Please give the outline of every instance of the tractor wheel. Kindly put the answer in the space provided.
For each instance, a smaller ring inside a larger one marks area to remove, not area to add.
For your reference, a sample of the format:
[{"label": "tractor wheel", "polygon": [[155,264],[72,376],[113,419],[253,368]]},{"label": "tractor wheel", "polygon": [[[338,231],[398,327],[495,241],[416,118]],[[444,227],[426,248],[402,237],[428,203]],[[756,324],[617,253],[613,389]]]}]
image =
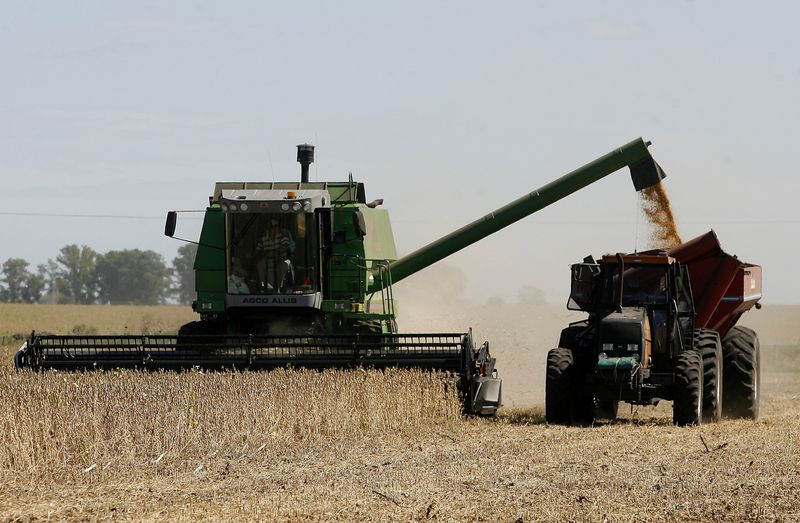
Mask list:
[{"label": "tractor wheel", "polygon": [[693,339],[694,350],[702,356],[704,373],[703,378],[703,422],[716,422],[721,419],[723,406],[723,367],[722,348],[719,335],[716,331],[709,329],[696,329],[693,333]]},{"label": "tractor wheel", "polygon": [[701,356],[698,352],[687,350],[678,355],[675,364],[675,378],[673,400],[673,422],[678,425],[698,425],[702,423],[703,400],[703,361]]},{"label": "tractor wheel", "polygon": [[593,420],[593,408],[592,398],[583,397],[579,392],[580,384],[576,370],[572,351],[564,348],[556,348],[549,351],[547,359],[546,382],[545,417],[547,422],[557,424],[590,424]]},{"label": "tractor wheel", "polygon": [[726,400],[723,409],[723,414],[727,417],[757,419],[759,414],[760,388],[760,344],[756,332],[751,329],[740,326],[735,326],[730,330],[722,341],[723,351],[724,380],[723,385]]}]

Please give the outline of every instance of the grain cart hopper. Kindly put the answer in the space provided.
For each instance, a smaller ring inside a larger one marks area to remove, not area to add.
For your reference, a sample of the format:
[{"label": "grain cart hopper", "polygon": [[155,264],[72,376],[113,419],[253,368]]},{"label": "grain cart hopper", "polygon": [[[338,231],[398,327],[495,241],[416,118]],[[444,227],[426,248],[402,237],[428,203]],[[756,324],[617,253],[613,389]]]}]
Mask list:
[{"label": "grain cart hopper", "polygon": [[[466,412],[493,413],[500,404],[500,385],[487,342],[476,347],[470,331],[457,333],[409,334],[397,333],[392,284],[588,185],[628,165],[636,190],[658,183],[664,175],[647,150],[648,144],[639,138],[444,237],[398,260],[387,211],[378,207],[383,200],[367,201],[363,182],[308,182],[308,166],[313,160],[313,145],[298,145],[298,160],[302,165],[301,182],[217,182],[206,209],[194,264],[197,298],[193,305],[200,319],[183,326],[176,336],[31,336],[16,356],[17,367],[76,369],[118,367],[153,368],[243,368],[266,369],[289,366],[318,368],[364,366],[379,367],[397,366],[447,371],[458,374]],[[167,215],[166,235],[175,236],[176,212]]]},{"label": "grain cart hopper", "polygon": [[598,262],[590,257],[571,267],[571,293],[567,308],[588,312],[588,319],[572,324],[562,331],[558,347],[548,352],[546,382],[546,420],[556,423],[590,423],[596,418],[615,418],[619,401],[640,405],[656,404],[659,399],[673,400],[673,421],[682,425],[719,420],[721,416],[757,418],[759,402],[759,341],[754,331],[735,324],[744,312],[755,306],[761,297],[761,267],[740,261],[722,250],[713,231],[670,250],[603,256]]}]

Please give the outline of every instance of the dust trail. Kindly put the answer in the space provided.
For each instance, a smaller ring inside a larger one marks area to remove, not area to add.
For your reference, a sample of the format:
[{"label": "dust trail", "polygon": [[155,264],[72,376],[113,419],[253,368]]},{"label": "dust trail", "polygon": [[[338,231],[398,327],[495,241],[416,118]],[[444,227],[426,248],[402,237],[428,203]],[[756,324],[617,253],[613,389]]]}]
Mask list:
[{"label": "dust trail", "polygon": [[662,182],[641,191],[641,203],[642,211],[652,228],[648,241],[650,248],[668,249],[680,245],[682,241],[677,229],[674,216],[666,189]]}]

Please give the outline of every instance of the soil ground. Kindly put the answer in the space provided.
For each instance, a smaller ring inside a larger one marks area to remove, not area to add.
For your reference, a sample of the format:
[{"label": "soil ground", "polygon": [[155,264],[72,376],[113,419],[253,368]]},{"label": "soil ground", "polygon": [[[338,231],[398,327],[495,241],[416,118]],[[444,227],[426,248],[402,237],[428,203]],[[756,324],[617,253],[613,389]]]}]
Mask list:
[{"label": "soil ground", "polygon": [[[541,411],[545,355],[565,323],[576,318],[555,305],[496,305],[462,307],[457,312],[447,305],[403,308],[401,330],[460,331],[472,324],[478,339],[490,339],[505,383],[506,406],[495,419],[437,417],[412,433],[402,430],[368,431],[361,435],[336,436],[266,454],[253,449],[209,448],[201,455],[173,456],[168,466],[156,465],[157,455],[116,473],[113,466],[101,474],[88,463],[57,465],[62,473],[47,476],[6,463],[0,471],[0,520],[132,520],[314,520],[645,521],[787,521],[800,520],[800,405],[800,306],[768,306],[748,314],[744,322],[760,331],[763,354],[762,416],[758,421],[726,420],[717,424],[680,428],[672,425],[669,403],[655,408],[621,409],[623,417],[614,423],[585,428],[545,425]],[[38,327],[60,332],[113,332],[126,325],[131,330],[171,330],[191,315],[175,307],[148,308],[12,306],[0,305],[0,362],[5,369],[0,380],[24,379],[7,369],[19,340],[7,337]],[[147,399],[141,400],[142,417],[148,414]],[[75,427],[82,426],[81,414],[75,414]]]}]

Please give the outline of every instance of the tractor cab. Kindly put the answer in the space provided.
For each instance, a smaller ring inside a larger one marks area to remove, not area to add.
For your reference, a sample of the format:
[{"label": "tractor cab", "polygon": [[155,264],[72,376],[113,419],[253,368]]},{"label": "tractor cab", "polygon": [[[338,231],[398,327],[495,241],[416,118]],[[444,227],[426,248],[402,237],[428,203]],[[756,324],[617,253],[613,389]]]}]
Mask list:
[{"label": "tractor cab", "polygon": [[567,308],[589,312],[596,320],[595,352],[601,358],[628,358],[645,368],[657,363],[662,356],[669,358],[682,351],[684,346],[690,346],[694,320],[694,310],[687,268],[663,252],[638,255],[604,255],[598,263],[590,258],[572,266],[571,291]]}]

